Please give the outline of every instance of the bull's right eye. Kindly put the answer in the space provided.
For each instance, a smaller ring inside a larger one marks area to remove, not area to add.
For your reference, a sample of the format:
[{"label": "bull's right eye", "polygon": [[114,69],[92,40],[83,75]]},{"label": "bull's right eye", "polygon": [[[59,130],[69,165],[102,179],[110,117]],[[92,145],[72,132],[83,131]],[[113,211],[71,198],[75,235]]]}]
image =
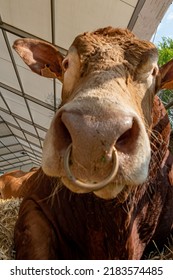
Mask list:
[{"label": "bull's right eye", "polygon": [[65,58],[62,63],[62,67],[64,72],[68,69],[69,65],[69,62],[67,58]]}]

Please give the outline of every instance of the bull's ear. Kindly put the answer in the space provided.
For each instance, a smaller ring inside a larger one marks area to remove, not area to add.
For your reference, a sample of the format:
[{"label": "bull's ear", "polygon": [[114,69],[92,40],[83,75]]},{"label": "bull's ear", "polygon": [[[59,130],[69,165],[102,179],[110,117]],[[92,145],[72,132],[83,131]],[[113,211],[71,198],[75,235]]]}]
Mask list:
[{"label": "bull's ear", "polygon": [[160,83],[159,88],[162,89],[173,89],[173,59],[171,60],[162,66],[161,66],[159,70],[160,74]]},{"label": "bull's ear", "polygon": [[62,80],[62,60],[64,59],[63,55],[59,52],[57,48],[50,44],[46,42],[40,40],[34,39],[27,38],[23,39],[20,39],[15,41],[13,45],[13,47],[20,56],[24,61],[31,69],[31,70],[40,75],[45,77],[52,78],[58,78],[61,82]]}]

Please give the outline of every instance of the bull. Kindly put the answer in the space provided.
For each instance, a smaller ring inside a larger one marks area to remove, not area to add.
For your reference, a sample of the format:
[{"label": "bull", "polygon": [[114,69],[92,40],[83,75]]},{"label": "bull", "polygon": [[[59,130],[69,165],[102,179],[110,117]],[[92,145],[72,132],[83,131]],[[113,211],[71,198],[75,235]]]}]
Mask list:
[{"label": "bull", "polygon": [[173,60],[159,68],[157,49],[152,43],[139,39],[127,29],[107,27],[91,32],[83,33],[75,38],[65,57],[60,53],[56,47],[46,42],[35,39],[20,39],[14,42],[14,48],[31,70],[44,77],[59,79],[62,83],[62,102],[52,121],[44,142],[42,161],[42,167],[31,178],[31,189],[21,204],[18,220],[15,227],[15,242],[17,259],[143,259],[152,249],[155,243],[158,249],[163,247],[171,234],[173,226],[173,158],[168,149],[170,132],[170,125],[166,110],[156,94],[161,88],[173,89]]}]

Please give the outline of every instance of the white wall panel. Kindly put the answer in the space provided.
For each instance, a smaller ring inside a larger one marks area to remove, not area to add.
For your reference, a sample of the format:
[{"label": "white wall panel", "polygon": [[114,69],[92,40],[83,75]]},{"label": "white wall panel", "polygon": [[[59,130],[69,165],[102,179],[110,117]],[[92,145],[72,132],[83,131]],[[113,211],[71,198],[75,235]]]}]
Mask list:
[{"label": "white wall panel", "polygon": [[2,20],[7,23],[18,28],[34,35],[45,39],[51,41],[51,12],[50,1],[48,0],[13,0],[0,0],[0,7]]},{"label": "white wall panel", "polygon": [[127,4],[126,5],[126,1],[121,1],[109,0],[105,1],[95,0],[89,0],[85,1],[73,0],[73,4],[71,0],[59,0],[55,2],[55,12],[57,20],[56,21],[56,39],[55,43],[60,46],[64,48],[68,49],[76,36],[77,35],[86,31],[92,31],[98,28],[103,27],[109,26],[120,27],[127,27],[129,21],[131,17],[134,10],[135,6]]},{"label": "white wall panel", "polygon": [[11,111],[11,112],[24,118],[30,121],[31,121],[31,119],[25,102],[23,98],[22,97],[15,94],[7,90],[3,89],[2,88],[1,92],[6,101]]}]

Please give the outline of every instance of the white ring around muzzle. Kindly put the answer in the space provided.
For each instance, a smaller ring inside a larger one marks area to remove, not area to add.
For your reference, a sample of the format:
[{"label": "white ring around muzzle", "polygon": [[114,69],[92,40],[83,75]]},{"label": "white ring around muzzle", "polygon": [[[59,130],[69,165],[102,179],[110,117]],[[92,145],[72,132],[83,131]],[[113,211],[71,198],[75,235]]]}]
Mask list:
[{"label": "white ring around muzzle", "polygon": [[106,177],[103,181],[96,183],[83,182],[75,178],[70,169],[70,168],[69,164],[72,147],[72,144],[70,144],[67,149],[64,158],[64,166],[67,178],[74,184],[82,189],[84,189],[88,191],[95,191],[100,189],[104,187],[112,181],[115,177],[117,173],[119,165],[119,163],[117,151],[114,147],[112,155],[113,165],[112,170],[108,177]]}]

